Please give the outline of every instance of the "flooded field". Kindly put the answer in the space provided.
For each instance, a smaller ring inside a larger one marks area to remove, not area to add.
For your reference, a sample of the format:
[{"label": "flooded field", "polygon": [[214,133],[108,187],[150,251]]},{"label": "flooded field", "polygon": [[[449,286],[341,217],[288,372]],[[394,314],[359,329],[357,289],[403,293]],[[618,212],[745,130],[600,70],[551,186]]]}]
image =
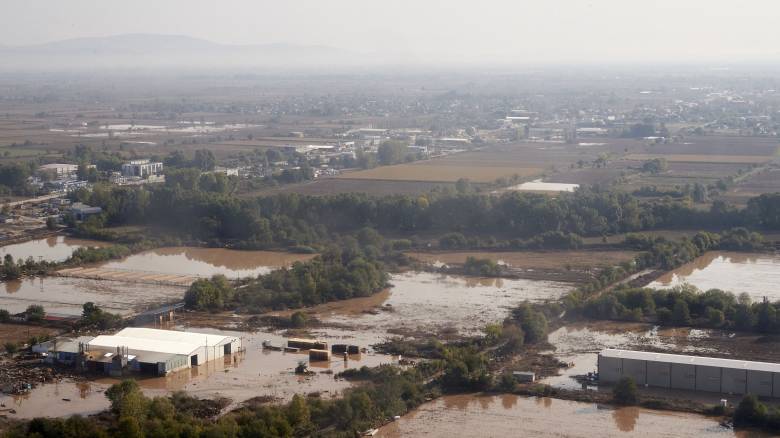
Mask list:
[{"label": "flooded field", "polygon": [[[345,380],[333,378],[335,374],[349,368],[372,367],[387,363],[395,363],[392,357],[371,352],[349,356],[348,360],[333,356],[330,361],[310,362],[307,353],[287,353],[262,349],[262,341],[269,340],[276,345],[286,345],[286,338],[279,333],[269,332],[235,332],[191,327],[191,331],[236,336],[241,338],[246,351],[163,377],[138,377],[140,386],[148,396],[159,396],[182,390],[200,398],[226,397],[232,400],[231,409],[251,398],[259,396],[270,396],[282,401],[288,400],[296,393],[305,394],[320,393],[322,397],[335,396],[353,384]],[[15,418],[28,418],[48,413],[53,416],[63,416],[94,413],[107,408],[109,403],[102,393],[111,385],[120,380],[107,377],[88,382],[67,381],[42,385],[25,395],[15,396],[0,395],[0,402],[16,410]],[[356,343],[363,347],[368,345],[358,339],[333,335],[316,337],[331,343]],[[294,370],[300,361],[309,364],[310,375],[295,375]]]},{"label": "flooded field", "polygon": [[748,293],[754,301],[761,301],[765,296],[772,301],[780,300],[780,290],[776,287],[780,282],[780,256],[768,254],[751,254],[713,251],[705,254],[693,261],[664,275],[647,286],[657,288],[670,288],[684,283],[688,283],[704,291],[709,289],[716,288],[731,292],[738,295],[744,292]]},{"label": "flooded field", "polygon": [[385,438],[410,437],[505,437],[510,436],[565,437],[645,436],[664,437],[747,437],[753,435],[743,434],[721,426],[716,419],[693,414],[659,411],[633,407],[614,408],[596,404],[544,398],[530,398],[511,395],[490,396],[484,395],[459,395],[442,397],[421,407],[400,419],[381,428],[377,436]]},{"label": "flooded field", "polygon": [[553,250],[551,251],[464,251],[410,252],[406,254],[411,257],[434,266],[440,266],[452,264],[463,264],[468,257],[486,258],[506,267],[511,274],[522,278],[545,279],[560,281],[583,281],[588,279],[592,271],[600,268],[615,266],[622,262],[631,260],[637,252],[627,251],[583,251],[571,250],[561,251]]},{"label": "flooded field", "polygon": [[311,259],[315,255],[265,251],[243,251],[218,248],[171,247],[156,249],[133,255],[122,260],[105,263],[99,266],[102,268],[205,277],[221,274],[229,278],[254,277],[291,264],[297,261],[305,261]]},{"label": "flooded field", "polygon": [[83,303],[92,301],[108,312],[129,315],[160,303],[181,300],[186,289],[182,287],[158,285],[150,285],[119,281],[111,281],[55,277],[34,277],[0,283],[0,308],[5,309],[12,313],[23,312],[30,304],[41,304],[48,313],[71,315],[81,315]]},{"label": "flooded field", "polygon": [[21,243],[0,247],[0,258],[4,257],[8,254],[12,255],[15,259],[21,259],[25,260],[30,256],[36,261],[43,260],[51,262],[60,262],[65,260],[70,257],[73,251],[82,247],[96,247],[109,246],[104,242],[67,237],[65,236],[53,236],[42,239],[36,239]]},{"label": "flooded field", "polygon": [[568,368],[560,370],[561,375],[547,378],[542,381],[553,386],[570,389],[578,389],[582,385],[571,377],[597,371],[597,353],[606,348],[661,351],[690,354],[708,354],[717,352],[716,346],[701,342],[716,335],[723,335],[718,331],[683,328],[662,328],[646,324],[605,322],[590,322],[574,324],[560,328],[549,334],[548,342],[555,347],[554,356],[560,360],[572,365]]},{"label": "flooded field", "polygon": [[387,299],[378,310],[358,315],[349,312],[343,313],[336,309],[319,317],[327,323],[336,323],[351,330],[408,335],[412,336],[419,331],[428,334],[447,332],[453,334],[474,334],[480,332],[487,324],[501,321],[507,316],[511,308],[525,301],[543,301],[559,298],[571,288],[570,284],[555,282],[518,279],[471,278],[419,272],[392,275],[391,282],[393,286]]}]

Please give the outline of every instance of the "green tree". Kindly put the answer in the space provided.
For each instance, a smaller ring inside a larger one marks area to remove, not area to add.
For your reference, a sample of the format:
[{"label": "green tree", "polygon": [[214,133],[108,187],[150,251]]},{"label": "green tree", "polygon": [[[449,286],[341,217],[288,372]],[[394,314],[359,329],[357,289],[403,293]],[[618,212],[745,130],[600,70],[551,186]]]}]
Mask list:
[{"label": "green tree", "polygon": [[119,383],[112,385],[106,392],[106,397],[111,401],[111,410],[120,417],[124,417],[140,419],[146,418],[147,412],[149,405],[149,401],[143,394],[137,382],[131,379],[126,379]]},{"label": "green tree", "polygon": [[43,306],[35,304],[37,305],[29,305],[25,312],[27,321],[38,322],[43,320],[46,314]]},{"label": "green tree", "polygon": [[613,389],[613,399],[616,403],[624,405],[635,405],[638,401],[638,390],[635,381],[629,377],[623,377],[618,381]]},{"label": "green tree", "polygon": [[749,427],[763,426],[767,418],[767,407],[763,404],[752,394],[749,394],[743,397],[734,413],[733,420],[735,426],[742,427],[748,426]]},{"label": "green tree", "polygon": [[677,299],[674,304],[672,312],[672,322],[679,325],[691,325],[691,318],[689,309],[688,305],[686,301],[682,299]]},{"label": "green tree", "polygon": [[300,311],[297,311],[292,314],[290,319],[291,321],[291,325],[296,328],[300,328],[305,327],[307,320],[306,314]]},{"label": "green tree", "polygon": [[383,165],[395,164],[403,161],[408,151],[408,145],[404,142],[394,140],[390,140],[382,143],[378,148],[377,155],[378,162]]}]

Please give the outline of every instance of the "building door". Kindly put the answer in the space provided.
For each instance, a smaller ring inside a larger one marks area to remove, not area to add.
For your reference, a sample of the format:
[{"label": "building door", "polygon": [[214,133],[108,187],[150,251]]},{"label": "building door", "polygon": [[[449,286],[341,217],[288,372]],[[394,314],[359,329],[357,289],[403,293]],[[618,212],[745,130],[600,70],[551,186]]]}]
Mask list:
[{"label": "building door", "polygon": [[194,355],[190,357],[191,366],[198,366],[198,356],[196,355]]}]

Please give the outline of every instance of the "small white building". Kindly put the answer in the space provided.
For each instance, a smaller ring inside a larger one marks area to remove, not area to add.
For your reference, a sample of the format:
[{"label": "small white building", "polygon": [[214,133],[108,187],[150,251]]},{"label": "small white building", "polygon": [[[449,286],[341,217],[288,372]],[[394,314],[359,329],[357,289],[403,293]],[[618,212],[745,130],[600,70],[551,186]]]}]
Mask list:
[{"label": "small white building", "polygon": [[158,175],[162,173],[163,169],[163,162],[152,162],[148,159],[143,159],[141,160],[133,160],[122,165],[122,175],[126,177],[131,177],[146,178],[153,175]]}]

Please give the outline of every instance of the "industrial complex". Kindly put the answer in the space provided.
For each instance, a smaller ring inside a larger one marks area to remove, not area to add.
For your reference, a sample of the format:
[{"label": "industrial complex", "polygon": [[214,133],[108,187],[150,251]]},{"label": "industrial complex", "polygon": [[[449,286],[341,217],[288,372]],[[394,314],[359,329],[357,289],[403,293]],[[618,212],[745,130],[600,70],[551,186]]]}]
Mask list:
[{"label": "industrial complex", "polygon": [[68,342],[52,341],[35,347],[40,351],[46,352],[50,361],[72,365],[89,370],[106,373],[113,376],[122,376],[126,371],[157,375],[166,375],[174,371],[200,365],[239,351],[242,347],[240,338],[236,337],[210,334],[146,328],[126,328],[113,335],[103,335],[92,338],[81,338]]},{"label": "industrial complex", "polygon": [[599,382],[614,383],[624,377],[631,377],[638,385],[665,388],[735,394],[751,394],[763,397],[780,397],[780,364],[706,357],[611,349],[607,349],[599,353],[598,360]]}]

